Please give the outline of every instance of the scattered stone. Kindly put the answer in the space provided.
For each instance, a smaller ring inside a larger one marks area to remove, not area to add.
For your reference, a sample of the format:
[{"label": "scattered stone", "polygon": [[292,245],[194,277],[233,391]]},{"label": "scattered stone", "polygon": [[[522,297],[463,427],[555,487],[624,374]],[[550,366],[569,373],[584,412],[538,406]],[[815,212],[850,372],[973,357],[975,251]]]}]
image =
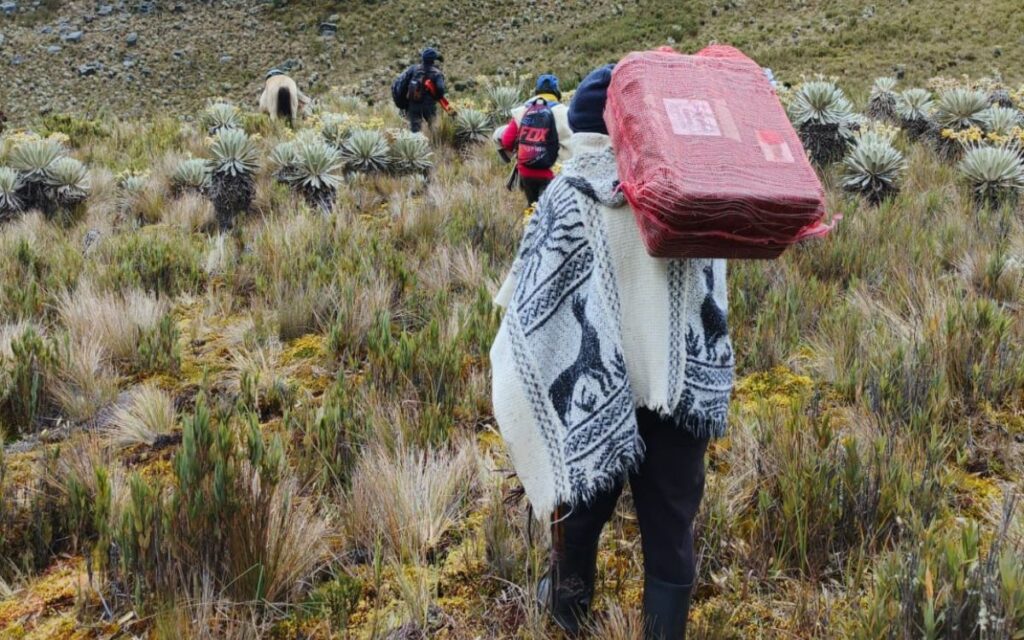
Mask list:
[{"label": "scattered stone", "polygon": [[178,49],[173,51],[172,54],[173,57],[178,60],[183,60],[186,56],[186,52],[183,50]]},{"label": "scattered stone", "polygon": [[61,36],[62,41],[72,43],[78,43],[82,41],[84,34],[81,30],[66,33]]},{"label": "scattered stone", "polygon": [[47,47],[47,52],[51,54],[56,54],[62,51],[62,47],[58,45],[52,45]]},{"label": "scattered stone", "polygon": [[97,10],[97,14],[100,16],[106,16],[112,14],[114,10],[113,5],[105,4],[100,6]]},{"label": "scattered stone", "polygon": [[222,64],[227,64],[232,62],[233,60],[233,56],[229,55],[224,55],[220,56],[219,61]]},{"label": "scattered stone", "polygon": [[333,22],[324,22],[319,25],[319,35],[322,36],[333,37],[337,35],[338,29],[337,24]]},{"label": "scattered stone", "polygon": [[81,65],[77,69],[78,75],[81,77],[93,76],[103,69],[102,63],[96,62],[93,62]]},{"label": "scattered stone", "polygon": [[91,247],[102,237],[102,233],[99,229],[93,228],[88,230],[83,239],[83,252],[88,252]]},{"label": "scattered stone", "polygon": [[135,47],[138,43],[139,37],[136,32],[131,32],[125,37],[125,42],[128,47]]},{"label": "scattered stone", "polygon": [[18,7],[17,3],[13,1],[8,1],[0,3],[0,11],[5,15],[13,15],[17,11]]}]

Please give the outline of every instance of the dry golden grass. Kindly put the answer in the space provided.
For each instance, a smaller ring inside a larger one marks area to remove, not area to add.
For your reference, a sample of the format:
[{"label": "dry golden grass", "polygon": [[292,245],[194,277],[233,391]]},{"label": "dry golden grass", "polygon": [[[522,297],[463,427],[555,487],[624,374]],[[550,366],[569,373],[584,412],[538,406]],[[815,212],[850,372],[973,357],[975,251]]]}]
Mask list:
[{"label": "dry golden grass", "polygon": [[143,333],[153,331],[168,311],[167,303],[143,291],[136,289],[120,292],[99,292],[90,282],[82,282],[75,291],[62,293],[58,305],[58,312],[64,326],[74,340],[93,339],[115,363],[130,363],[137,358],[139,343]]},{"label": "dry golden grass", "polygon": [[349,539],[353,545],[371,548],[378,540],[387,554],[399,560],[424,561],[430,553],[437,551],[446,533],[458,524],[472,507],[478,472],[476,455],[470,447],[464,446],[454,453],[439,451],[419,451],[403,448],[393,452],[377,447],[365,450],[353,474],[352,488],[344,509],[347,516],[344,523]]},{"label": "dry golden grass", "polygon": [[50,390],[55,402],[65,416],[72,421],[80,423],[94,418],[100,410],[108,405],[116,398],[118,391],[118,380],[112,365],[110,356],[99,339],[91,336],[70,339],[63,344],[59,352],[57,364]]},{"label": "dry golden grass", "polygon": [[124,400],[118,404],[110,418],[107,435],[113,446],[126,447],[140,444],[153,445],[159,437],[170,434],[175,429],[176,415],[173,399],[168,392],[152,384],[144,384],[130,390]]}]

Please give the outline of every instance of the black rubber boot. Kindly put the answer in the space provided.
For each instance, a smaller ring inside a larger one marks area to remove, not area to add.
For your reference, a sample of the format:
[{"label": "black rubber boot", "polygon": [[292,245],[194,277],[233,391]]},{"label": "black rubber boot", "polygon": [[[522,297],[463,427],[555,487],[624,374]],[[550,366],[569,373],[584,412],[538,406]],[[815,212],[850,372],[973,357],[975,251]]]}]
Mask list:
[{"label": "black rubber boot", "polygon": [[553,546],[549,571],[540,581],[538,587],[538,600],[548,611],[560,628],[572,637],[579,636],[589,614],[592,599],[594,595],[597,553],[598,549],[597,545],[582,547],[563,543]]},{"label": "black rubber boot", "polygon": [[685,638],[692,586],[682,586],[668,583],[646,574],[644,587],[643,608],[645,627],[645,639],[650,640],[681,640]]}]

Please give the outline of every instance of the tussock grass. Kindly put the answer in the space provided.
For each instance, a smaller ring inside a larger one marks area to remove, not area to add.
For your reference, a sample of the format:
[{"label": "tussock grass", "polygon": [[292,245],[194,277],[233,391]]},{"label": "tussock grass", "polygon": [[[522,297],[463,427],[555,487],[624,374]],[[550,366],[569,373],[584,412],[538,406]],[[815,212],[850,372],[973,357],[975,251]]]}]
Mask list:
[{"label": "tussock grass", "polygon": [[108,437],[114,446],[125,447],[139,444],[154,445],[160,437],[170,434],[175,427],[176,415],[173,399],[167,392],[151,384],[146,384],[132,389],[123,403],[119,403],[110,419]]},{"label": "tussock grass", "polygon": [[477,461],[471,448],[465,446],[455,453],[401,449],[393,453],[380,448],[364,451],[353,473],[352,488],[345,509],[348,515],[345,524],[350,540],[358,544],[380,540],[386,553],[401,560],[426,560],[429,554],[437,551],[446,533],[458,523],[470,508],[476,485]]},{"label": "tussock grass", "polygon": [[113,361],[120,363],[130,363],[137,358],[140,342],[144,334],[156,330],[161,320],[168,312],[168,303],[135,288],[120,293],[98,292],[90,282],[83,282],[75,292],[64,293],[59,300],[59,315],[64,326],[74,339],[93,338],[106,352]]},{"label": "tussock grass", "polygon": [[50,391],[56,404],[69,419],[76,422],[84,422],[95,417],[99,411],[111,403],[117,397],[118,383],[116,375],[111,365],[110,355],[98,339],[91,337],[72,338],[63,344],[58,352],[53,381]]}]

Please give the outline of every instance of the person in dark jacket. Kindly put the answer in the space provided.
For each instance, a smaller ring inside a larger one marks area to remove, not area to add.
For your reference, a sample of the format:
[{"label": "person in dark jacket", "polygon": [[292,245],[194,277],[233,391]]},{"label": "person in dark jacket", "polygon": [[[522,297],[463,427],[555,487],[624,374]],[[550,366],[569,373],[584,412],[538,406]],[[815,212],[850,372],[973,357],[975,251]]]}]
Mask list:
[{"label": "person in dark jacket", "polygon": [[445,59],[435,48],[426,48],[421,55],[421,62],[410,66],[403,73],[399,80],[399,92],[407,105],[405,109],[412,133],[421,131],[424,123],[432,127],[437,115],[437,103],[446,96],[446,85],[444,76],[437,64]]}]

